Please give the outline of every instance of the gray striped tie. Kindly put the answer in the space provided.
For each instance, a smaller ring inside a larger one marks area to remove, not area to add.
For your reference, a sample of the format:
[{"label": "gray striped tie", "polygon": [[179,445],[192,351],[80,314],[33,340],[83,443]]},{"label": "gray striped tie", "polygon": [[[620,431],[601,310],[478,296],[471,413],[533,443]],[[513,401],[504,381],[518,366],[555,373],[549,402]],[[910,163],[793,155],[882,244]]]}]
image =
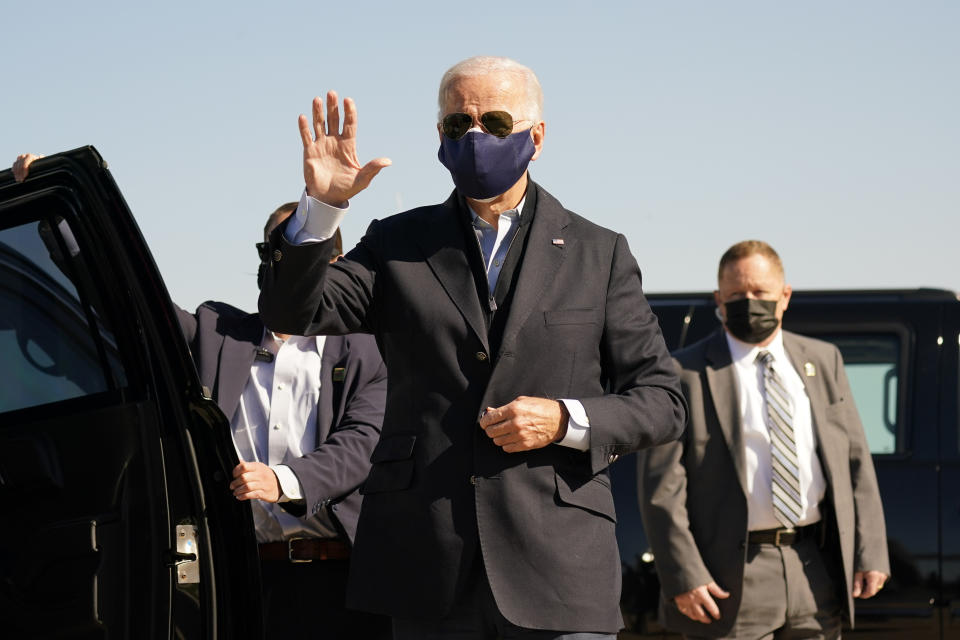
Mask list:
[{"label": "gray striped tie", "polygon": [[792,419],[793,415],[791,399],[782,381],[773,368],[774,356],[768,351],[759,351],[755,362],[763,367],[765,410],[771,443],[772,479],[772,494],[775,516],[785,527],[792,528],[800,518],[801,504],[798,461]]}]

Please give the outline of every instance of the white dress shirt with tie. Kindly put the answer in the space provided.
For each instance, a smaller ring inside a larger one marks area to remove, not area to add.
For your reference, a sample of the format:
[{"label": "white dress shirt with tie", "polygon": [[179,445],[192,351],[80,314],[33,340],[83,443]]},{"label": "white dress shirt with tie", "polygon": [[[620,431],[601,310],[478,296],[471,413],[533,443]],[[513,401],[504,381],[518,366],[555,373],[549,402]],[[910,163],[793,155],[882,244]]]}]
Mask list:
[{"label": "white dress shirt with tie", "polygon": [[727,340],[734,366],[738,390],[738,403],[746,454],[746,477],[748,488],[748,529],[752,531],[779,528],[783,526],[775,516],[772,497],[772,471],[770,435],[764,412],[764,384],[762,366],[755,362],[760,350],[769,351],[774,357],[774,367],[791,397],[793,408],[793,425],[799,469],[801,513],[797,526],[812,524],[820,520],[819,504],[825,495],[826,483],[816,450],[817,443],[813,428],[809,400],[802,380],[790,361],[783,347],[782,333],[778,330],[772,342],[764,347],[742,342],[726,333]]}]

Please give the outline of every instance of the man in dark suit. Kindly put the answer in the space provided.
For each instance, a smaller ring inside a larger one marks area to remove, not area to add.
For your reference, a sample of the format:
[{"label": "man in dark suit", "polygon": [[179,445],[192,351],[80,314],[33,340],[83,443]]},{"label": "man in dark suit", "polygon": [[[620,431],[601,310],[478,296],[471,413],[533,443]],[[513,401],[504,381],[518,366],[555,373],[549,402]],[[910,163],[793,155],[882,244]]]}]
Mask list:
[{"label": "man in dark suit", "polygon": [[691,417],[684,439],[638,454],[641,508],[661,583],[661,619],[667,627],[691,637],[765,638],[834,638],[840,635],[842,610],[853,623],[853,597],[870,598],[884,585],[889,569],[883,513],[871,456],[838,350],[833,345],[780,330],[791,294],[779,256],[767,243],[746,240],[731,247],[721,259],[715,298],[725,329],[675,354]]},{"label": "man in dark suit", "polygon": [[350,98],[344,101],[344,127],[340,133],[340,105],[335,92],[327,95],[326,123],[321,98],[313,100],[313,126],[301,115],[306,190],[297,213],[282,232],[271,235],[272,255],[259,305],[267,326],[307,334],[373,332],[391,372],[382,437],[375,451],[358,528],[348,601],[357,607],[393,615],[395,638],[538,638],[612,637],[623,624],[618,607],[621,571],[614,531],[615,514],[607,469],[622,454],[678,438],[687,412],[656,321],[642,293],[640,272],[624,238],[569,211],[527,176],[527,163],[540,154],[544,136],[539,83],[530,69],[504,58],[473,58],[457,64],[444,75],[440,91],[440,157],[458,187],[447,201],[373,222],[359,245],[330,267],[324,257],[347,200],[364,188],[390,160],[379,158],[362,167],[355,156],[356,110]]},{"label": "man in dark suit", "polygon": [[[265,329],[257,314],[249,314],[221,302],[206,302],[193,314],[179,310],[180,321],[202,380],[228,418],[241,462],[234,470],[230,488],[239,500],[251,500],[259,546],[267,637],[390,638],[389,619],[344,608],[350,550],[362,501],[358,488],[370,470],[369,457],[379,437],[386,394],[386,370],[374,341],[368,335],[301,337],[275,333]],[[297,207],[294,203],[282,206],[268,218],[264,238]],[[342,251],[338,236],[328,258],[334,261]],[[258,245],[262,261],[266,245]]]}]

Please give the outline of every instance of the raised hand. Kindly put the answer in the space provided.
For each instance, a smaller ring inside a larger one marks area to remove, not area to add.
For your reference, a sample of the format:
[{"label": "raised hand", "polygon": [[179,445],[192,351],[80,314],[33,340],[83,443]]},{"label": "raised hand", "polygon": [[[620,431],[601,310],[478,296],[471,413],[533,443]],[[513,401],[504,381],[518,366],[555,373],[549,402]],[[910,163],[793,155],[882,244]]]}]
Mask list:
[{"label": "raised hand", "polygon": [[324,117],[324,106],[320,97],[314,97],[312,108],[313,124],[302,113],[297,120],[304,148],[303,155],[304,176],[307,194],[327,204],[341,206],[354,195],[367,187],[381,169],[392,164],[388,158],[376,158],[361,167],[356,152],[357,113],[355,104],[351,98],[346,98],[343,103],[344,115],[343,128],[341,133],[339,98],[334,90],[327,93],[326,123]]}]

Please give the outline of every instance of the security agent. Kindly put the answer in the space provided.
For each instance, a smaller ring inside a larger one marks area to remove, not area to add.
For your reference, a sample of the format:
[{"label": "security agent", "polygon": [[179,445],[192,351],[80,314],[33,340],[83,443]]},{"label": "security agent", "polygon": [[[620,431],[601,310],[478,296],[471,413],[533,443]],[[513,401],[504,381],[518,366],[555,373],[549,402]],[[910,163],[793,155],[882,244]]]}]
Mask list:
[{"label": "security agent", "polygon": [[692,415],[683,439],[638,454],[641,509],[661,584],[660,615],[664,625],[689,637],[734,638],[835,638],[840,636],[842,612],[853,624],[853,598],[869,598],[881,589],[889,573],[884,517],[871,456],[837,347],[780,329],[791,295],[779,256],[766,242],[751,240],[735,244],[721,257],[715,299],[724,328],[674,355]]},{"label": "security agent", "polygon": [[[194,314],[181,313],[181,320],[203,380],[230,419],[234,443],[241,461],[234,471],[230,488],[238,500],[250,500],[258,539],[267,637],[390,638],[388,618],[345,609],[344,601],[352,540],[362,499],[358,491],[370,468],[369,456],[379,436],[386,391],[386,370],[373,340],[365,335],[299,337],[269,331],[255,314],[247,314],[221,303],[206,303]],[[265,237],[297,207],[291,202],[271,213],[264,230]],[[265,243],[256,244],[261,260],[258,285],[267,259]],[[332,247],[331,261],[342,252],[339,236]]]}]

